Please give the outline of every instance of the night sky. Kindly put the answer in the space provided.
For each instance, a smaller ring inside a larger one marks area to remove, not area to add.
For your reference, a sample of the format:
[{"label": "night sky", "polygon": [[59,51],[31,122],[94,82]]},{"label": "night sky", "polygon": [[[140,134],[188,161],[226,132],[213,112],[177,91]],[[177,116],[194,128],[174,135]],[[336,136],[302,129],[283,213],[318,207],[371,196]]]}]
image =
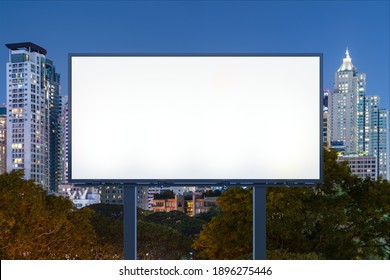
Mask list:
[{"label": "night sky", "polygon": [[67,63],[68,53],[271,53],[324,53],[324,89],[333,89],[334,74],[341,64],[347,46],[357,71],[367,73],[367,94],[381,95],[381,108],[389,108],[389,1],[186,1],[63,1],[59,2],[37,1],[2,1],[0,5],[0,72],[0,102],[5,102],[5,65],[8,60],[8,50],[3,44],[30,41],[47,49],[48,53],[47,57],[53,60],[61,77],[62,95],[67,95],[68,86]]}]

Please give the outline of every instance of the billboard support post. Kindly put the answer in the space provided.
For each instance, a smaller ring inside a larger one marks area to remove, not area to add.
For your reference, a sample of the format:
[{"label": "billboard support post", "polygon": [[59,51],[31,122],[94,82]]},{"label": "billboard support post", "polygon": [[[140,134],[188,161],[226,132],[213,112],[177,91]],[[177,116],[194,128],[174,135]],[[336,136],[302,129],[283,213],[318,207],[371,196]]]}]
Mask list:
[{"label": "billboard support post", "polygon": [[253,189],[253,260],[266,260],[266,185],[255,185]]},{"label": "billboard support post", "polygon": [[[137,188],[135,184],[127,184],[123,186],[124,202],[123,206],[124,216],[124,260],[136,260],[137,242]],[[266,260],[266,185],[255,185],[253,189],[253,260]]]},{"label": "billboard support post", "polygon": [[124,184],[123,187],[123,192],[124,198],[123,209],[124,213],[123,217],[124,233],[124,260],[136,260],[137,232],[137,206],[136,208],[137,202],[137,188],[135,184]]}]

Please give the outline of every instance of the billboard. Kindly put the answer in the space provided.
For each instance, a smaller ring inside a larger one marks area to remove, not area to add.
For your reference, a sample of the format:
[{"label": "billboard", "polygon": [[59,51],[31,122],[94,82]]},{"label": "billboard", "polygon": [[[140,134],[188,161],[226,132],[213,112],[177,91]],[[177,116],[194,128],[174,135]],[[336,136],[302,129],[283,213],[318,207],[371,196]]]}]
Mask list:
[{"label": "billboard", "polygon": [[270,183],[314,183],[322,180],[322,106],[321,79],[322,55],[124,55],[70,54],[69,58],[70,66],[70,128],[69,135],[70,149],[69,178],[70,182],[129,183],[146,183],[165,182],[173,184],[212,184],[222,182],[233,184]]}]

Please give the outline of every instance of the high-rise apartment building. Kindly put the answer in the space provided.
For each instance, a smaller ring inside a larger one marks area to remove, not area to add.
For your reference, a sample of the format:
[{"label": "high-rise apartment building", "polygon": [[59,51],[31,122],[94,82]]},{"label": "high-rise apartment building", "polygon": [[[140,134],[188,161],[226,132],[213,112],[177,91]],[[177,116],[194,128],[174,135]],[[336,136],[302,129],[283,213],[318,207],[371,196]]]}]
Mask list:
[{"label": "high-rise apartment building", "polygon": [[7,112],[5,107],[1,107],[0,110],[0,175],[6,172],[6,116]]},{"label": "high-rise apartment building", "polygon": [[365,96],[365,112],[364,117],[365,121],[364,132],[365,130],[364,139],[364,148],[363,150],[365,154],[372,155],[376,156],[377,160],[378,171],[377,176],[381,176],[383,178],[388,178],[388,174],[387,161],[388,160],[387,149],[388,145],[387,140],[387,119],[388,115],[387,110],[381,109],[379,108],[380,102],[380,96]]},{"label": "high-rise apartment building", "polygon": [[48,190],[55,191],[57,182],[56,176],[50,176],[57,172],[51,170],[51,165],[55,167],[56,153],[52,151],[57,149],[58,143],[55,135],[58,134],[56,121],[58,109],[57,105],[59,93],[59,76],[55,71],[52,61],[46,59],[47,51],[43,48],[30,42],[7,44],[5,45],[9,50],[9,60],[6,71],[7,128],[8,128],[7,139],[7,172],[17,169],[24,169],[25,179],[32,179],[37,183],[41,185]]},{"label": "high-rise apartment building", "polygon": [[68,135],[69,129],[69,111],[68,104],[67,100],[64,100],[63,104],[63,108],[61,122],[62,120],[62,134],[63,132],[62,141],[62,171],[63,171],[62,180],[63,183],[66,184],[68,183],[68,173],[69,169],[68,165],[69,155],[69,139]]},{"label": "high-rise apartment building", "polygon": [[62,110],[62,104],[60,92],[60,76],[57,72],[52,60],[46,58],[45,65],[45,72],[46,88],[49,100],[49,179],[49,187],[50,191],[57,192],[58,190],[58,185],[63,182],[63,137],[61,120]]},{"label": "high-rise apartment building", "polygon": [[330,123],[329,116],[329,112],[328,105],[330,90],[324,90],[323,103],[323,139],[324,147],[329,148],[330,144],[330,126],[329,121]]},{"label": "high-rise apartment building", "polygon": [[388,149],[389,145],[388,138],[388,111],[384,109],[379,109],[378,116],[377,134],[378,139],[377,144],[376,153],[375,153],[378,159],[378,175],[385,179],[390,179],[388,165]]},{"label": "high-rise apartment building", "polygon": [[327,108],[324,108],[323,115],[323,139],[324,147],[329,148],[330,129],[329,128],[329,113]]},{"label": "high-rise apartment building", "polygon": [[348,50],[341,66],[335,74],[334,91],[329,96],[330,136],[331,142],[331,146],[347,155],[372,156],[376,157],[376,177],[388,178],[387,155],[387,111],[379,108],[380,104],[380,100],[379,96],[370,96],[366,95],[366,74],[357,72],[353,64]]}]

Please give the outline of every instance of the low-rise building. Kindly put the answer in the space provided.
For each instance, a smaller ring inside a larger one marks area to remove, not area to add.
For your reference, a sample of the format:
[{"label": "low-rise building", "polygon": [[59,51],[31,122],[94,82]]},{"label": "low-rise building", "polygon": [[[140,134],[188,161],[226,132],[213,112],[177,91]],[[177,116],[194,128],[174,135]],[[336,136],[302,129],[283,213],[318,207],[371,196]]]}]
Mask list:
[{"label": "low-rise building", "polygon": [[348,161],[348,165],[350,169],[352,174],[356,175],[360,178],[365,179],[368,177],[372,180],[377,180],[377,160],[375,156],[359,155],[340,155],[337,160],[338,163],[344,161]]},{"label": "low-rise building", "polygon": [[75,186],[71,184],[68,184],[64,185],[59,185],[58,189],[58,193],[59,195],[67,198],[73,202],[75,206],[79,209],[89,205],[96,204],[100,203],[100,196],[98,188],[94,187],[83,187]]},{"label": "low-rise building", "polygon": [[123,204],[123,186],[111,185],[101,185],[103,186],[99,186],[99,193],[101,197],[101,203],[108,204]]},{"label": "low-rise building", "polygon": [[195,216],[195,215],[207,212],[211,207],[215,207],[218,205],[217,201],[217,197],[206,197],[205,198],[204,193],[198,192],[190,192],[192,193],[187,193],[185,196],[185,213],[190,216]]},{"label": "low-rise building", "polygon": [[155,198],[152,203],[152,210],[155,212],[162,212],[179,211],[184,212],[184,197],[176,194],[173,198]]}]

